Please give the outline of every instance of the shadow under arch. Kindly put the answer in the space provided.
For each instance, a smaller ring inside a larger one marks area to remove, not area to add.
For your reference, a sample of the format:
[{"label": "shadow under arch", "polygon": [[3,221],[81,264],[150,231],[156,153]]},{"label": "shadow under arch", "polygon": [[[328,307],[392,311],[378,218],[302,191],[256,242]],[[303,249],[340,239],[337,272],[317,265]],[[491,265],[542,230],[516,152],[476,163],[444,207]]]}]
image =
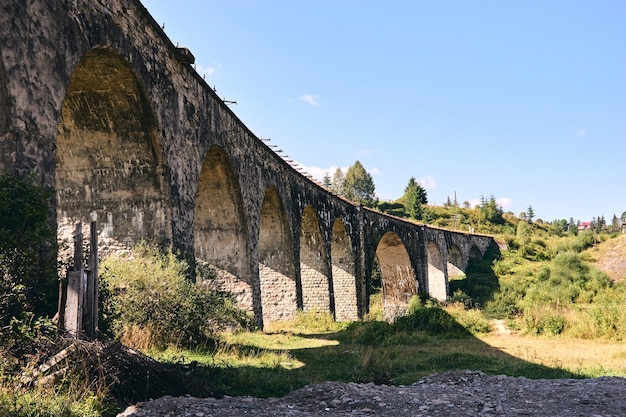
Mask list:
[{"label": "shadow under arch", "polygon": [[[449,278],[451,279],[454,277],[463,277],[465,274],[464,270],[467,266],[463,264],[463,257],[461,252],[458,246],[453,243],[448,249],[448,256],[447,269]],[[475,245],[474,248],[477,249]],[[482,254],[479,255],[482,257]]]},{"label": "shadow under arch", "polygon": [[341,219],[334,219],[332,230],[331,247],[332,278],[335,309],[335,321],[341,321],[358,320],[358,305],[356,289],[355,266],[354,254],[352,248],[351,241],[344,223]]},{"label": "shadow under arch", "polygon": [[308,205],[304,208],[302,214],[299,251],[300,249],[300,271],[302,294],[302,305],[303,311],[316,310],[322,312],[331,312],[331,306],[330,287],[326,251],[318,217],[312,206]]},{"label": "shadow under arch", "polygon": [[195,255],[201,268],[208,264],[217,274],[214,284],[220,289],[231,293],[239,307],[253,312],[253,296],[250,268],[246,221],[240,187],[233,168],[227,155],[220,147],[213,146],[205,154],[199,178],[194,211],[194,245]]},{"label": "shadow under arch", "polygon": [[284,321],[294,318],[297,310],[297,301],[295,265],[292,240],[288,221],[283,202],[275,187],[268,187],[265,194],[260,213],[260,223],[258,247],[259,251],[259,274],[264,326],[276,321]]},{"label": "shadow under arch", "polygon": [[156,137],[156,121],[144,90],[127,62],[116,52],[108,48],[99,47],[86,52],[78,63],[71,77],[63,103],[57,132],[55,183],[57,206],[58,236],[60,240],[72,236],[74,223],[80,221],[87,223],[92,219],[97,219],[100,238],[109,248],[128,248],[142,240],[153,241],[165,244],[171,240],[171,217],[169,205],[169,182],[163,154]]},{"label": "shadow under arch", "polygon": [[386,320],[392,320],[404,314],[407,310],[409,301],[412,296],[417,294],[418,289],[416,275],[413,269],[408,252],[404,244],[398,235],[392,232],[387,232],[381,239],[377,247],[376,252],[381,275],[381,281],[383,293],[383,302],[384,316]]},{"label": "shadow under arch", "polygon": [[460,291],[470,298],[472,302],[478,305],[483,305],[488,301],[492,300],[496,292],[500,291],[500,286],[498,278],[493,269],[494,261],[500,257],[500,250],[495,242],[487,248],[484,255],[477,246],[470,247],[469,257],[465,271],[465,278],[450,281],[450,293],[453,294],[457,291]]}]

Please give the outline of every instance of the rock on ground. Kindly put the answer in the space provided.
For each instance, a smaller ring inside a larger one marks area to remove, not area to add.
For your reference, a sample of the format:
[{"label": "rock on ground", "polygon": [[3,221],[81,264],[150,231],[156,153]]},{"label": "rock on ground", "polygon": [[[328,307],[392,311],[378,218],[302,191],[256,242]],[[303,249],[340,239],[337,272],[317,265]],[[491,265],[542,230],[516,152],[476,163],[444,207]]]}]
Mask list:
[{"label": "rock on ground", "polygon": [[210,417],[254,416],[261,417],[296,416],[387,416],[391,417],[412,416],[569,416],[598,416],[607,417],[626,416],[626,378],[604,377],[592,379],[533,380],[521,377],[489,376],[481,372],[469,371],[452,371],[423,378],[409,386],[388,386],[384,385],[330,382],[307,386],[280,398],[226,397],[221,399],[167,396],[128,407],[119,417],[160,417],[171,416]]}]

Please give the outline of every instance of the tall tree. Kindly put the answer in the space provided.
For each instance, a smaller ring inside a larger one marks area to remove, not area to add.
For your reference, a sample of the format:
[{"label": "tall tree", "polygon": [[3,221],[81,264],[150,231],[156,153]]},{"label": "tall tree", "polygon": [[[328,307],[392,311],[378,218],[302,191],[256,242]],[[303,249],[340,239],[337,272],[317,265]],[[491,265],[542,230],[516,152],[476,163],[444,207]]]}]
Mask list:
[{"label": "tall tree", "polygon": [[343,172],[340,168],[337,168],[333,176],[332,180],[331,189],[336,193],[340,195],[344,195],[345,176]]},{"label": "tall tree", "polygon": [[367,172],[359,161],[356,161],[346,172],[344,184],[344,193],[345,197],[355,202],[357,202],[367,206],[373,207],[376,203],[375,186],[371,175]]},{"label": "tall tree", "polygon": [[481,202],[480,209],[483,219],[494,224],[503,224],[504,220],[502,216],[502,210],[498,205],[494,196],[492,195],[487,199],[483,196],[481,196]]},{"label": "tall tree", "polygon": [[534,211],[531,205],[530,204],[527,210],[527,214],[526,212],[528,219],[529,223],[532,223],[532,221],[535,215]]},{"label": "tall tree", "polygon": [[621,223],[620,221],[614,213],[611,224],[611,230],[612,232],[616,232],[620,231],[621,227]]},{"label": "tall tree", "polygon": [[328,172],[326,172],[323,178],[323,185],[328,189],[332,189],[332,183],[331,178]]},{"label": "tall tree", "polygon": [[[422,218],[422,204],[421,197],[419,192],[420,188],[422,191],[423,189],[420,184],[416,181],[414,177],[411,177],[407,186],[406,186],[403,198],[404,202],[405,209],[405,213],[411,218],[419,220],[423,219]],[[425,196],[425,190],[424,193]]]}]

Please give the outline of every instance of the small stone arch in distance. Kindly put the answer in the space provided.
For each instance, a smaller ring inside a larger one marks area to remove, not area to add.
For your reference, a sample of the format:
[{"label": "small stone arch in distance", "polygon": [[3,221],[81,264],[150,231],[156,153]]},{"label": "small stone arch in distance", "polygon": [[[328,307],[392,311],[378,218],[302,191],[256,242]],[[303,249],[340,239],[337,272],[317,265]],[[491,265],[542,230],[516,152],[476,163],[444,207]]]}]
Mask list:
[{"label": "small stone arch in distance", "polygon": [[273,322],[290,320],[295,318],[297,310],[297,299],[293,245],[288,221],[283,203],[275,187],[268,187],[265,193],[260,214],[259,240],[258,244],[259,252],[259,274],[264,327]]},{"label": "small stone arch in distance", "polygon": [[330,312],[330,302],[329,275],[326,252],[324,244],[324,240],[320,228],[319,219],[312,206],[307,205],[302,212],[300,235],[300,275],[301,279],[303,311],[309,311],[313,310],[321,312]]},{"label": "small stone arch in distance", "polygon": [[358,310],[355,271],[355,259],[350,238],[347,232],[345,225],[341,219],[335,219],[332,230],[331,250],[332,276],[335,306],[335,321],[350,321],[358,319]]},{"label": "small stone arch in distance", "polygon": [[440,301],[444,301],[447,297],[447,282],[445,274],[443,258],[439,247],[436,242],[430,241],[427,246],[428,258],[428,288],[429,296]]},{"label": "small stone arch in distance", "polygon": [[398,235],[392,232],[388,232],[383,235],[376,249],[376,256],[380,267],[383,295],[383,306],[385,319],[391,321],[397,317],[404,315],[407,310],[409,301],[412,296],[417,294],[418,289],[416,275],[413,269],[408,252],[404,244]]}]

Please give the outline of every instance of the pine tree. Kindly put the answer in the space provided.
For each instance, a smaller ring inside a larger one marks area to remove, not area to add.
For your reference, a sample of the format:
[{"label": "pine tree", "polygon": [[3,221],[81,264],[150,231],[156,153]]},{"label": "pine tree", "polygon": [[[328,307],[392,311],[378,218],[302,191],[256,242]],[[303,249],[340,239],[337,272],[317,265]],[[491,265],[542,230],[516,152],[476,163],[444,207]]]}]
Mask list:
[{"label": "pine tree", "polygon": [[332,185],[331,178],[328,172],[326,172],[323,178],[323,185],[328,189],[332,189]]},{"label": "pine tree", "polygon": [[405,192],[403,198],[404,202],[405,212],[409,217],[414,219],[421,220],[422,216],[422,205],[420,197],[418,190],[421,187],[414,177],[411,177],[408,184],[405,189]]},{"label": "pine tree", "polygon": [[526,212],[528,219],[529,223],[532,223],[532,221],[535,215],[534,211],[531,205],[530,204],[527,210],[527,214]]},{"label": "pine tree", "polygon": [[339,168],[337,168],[333,176],[332,181],[331,187],[332,191],[333,191],[338,194],[344,196],[345,177],[342,170]]},{"label": "pine tree", "polygon": [[611,225],[612,232],[617,232],[620,230],[621,226],[620,221],[614,213],[612,220]]}]

